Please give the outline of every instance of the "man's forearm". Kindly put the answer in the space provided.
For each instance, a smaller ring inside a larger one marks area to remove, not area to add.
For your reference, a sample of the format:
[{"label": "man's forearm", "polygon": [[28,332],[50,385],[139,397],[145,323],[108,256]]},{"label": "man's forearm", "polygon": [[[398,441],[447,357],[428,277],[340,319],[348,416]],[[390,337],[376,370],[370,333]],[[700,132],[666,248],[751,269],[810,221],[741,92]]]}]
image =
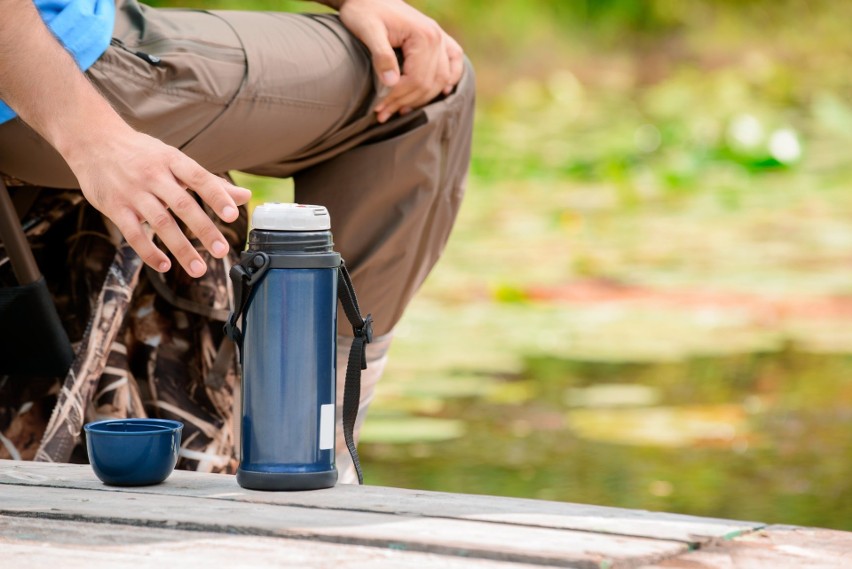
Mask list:
[{"label": "man's forearm", "polygon": [[104,129],[130,129],[127,125],[88,81],[70,55],[56,39],[44,23],[31,0],[6,0],[0,22],[0,97],[29,125],[40,134],[67,159],[77,150],[86,145],[86,137],[104,133]]}]

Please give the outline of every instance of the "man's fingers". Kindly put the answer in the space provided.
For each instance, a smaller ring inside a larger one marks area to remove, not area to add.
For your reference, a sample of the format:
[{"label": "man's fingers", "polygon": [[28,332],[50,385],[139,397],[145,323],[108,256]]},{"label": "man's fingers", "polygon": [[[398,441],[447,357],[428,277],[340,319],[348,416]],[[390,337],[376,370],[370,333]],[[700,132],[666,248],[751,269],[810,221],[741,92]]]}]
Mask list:
[{"label": "man's fingers", "polygon": [[183,233],[169,211],[153,196],[148,193],[147,197],[141,197],[136,209],[160,238],[188,274],[193,277],[201,277],[206,271],[206,265],[197,251]]},{"label": "man's fingers", "polygon": [[178,152],[173,157],[170,164],[170,169],[178,181],[201,196],[204,201],[210,206],[223,221],[231,222],[237,219],[238,215],[237,205],[229,193],[223,186],[224,180],[208,172],[193,160],[182,153]]},{"label": "man's fingers", "polygon": [[449,60],[450,72],[450,80],[443,92],[448,95],[460,81],[464,70],[464,53],[460,45],[449,35],[445,35],[447,54]]},{"label": "man's fingers", "polygon": [[444,90],[453,78],[452,62],[449,57],[449,47],[444,45],[443,35],[438,35],[437,48],[432,47],[432,41],[422,40],[418,43],[414,42],[409,46],[404,47],[405,59],[401,80],[386,99],[376,106],[377,120],[382,124],[397,112],[406,107],[417,108],[428,103]]},{"label": "man's fingers", "polygon": [[380,123],[384,123],[394,114],[400,109],[399,100],[407,99],[418,90],[418,86],[411,77],[404,75],[398,84],[384,100],[376,106],[374,110],[377,114],[377,119]]},{"label": "man's fingers", "polygon": [[397,96],[390,96],[387,100],[383,102],[383,107],[378,113],[378,121],[382,123],[386,121],[397,112],[406,107],[413,109],[418,108],[435,98],[442,88],[440,84],[434,84],[427,86],[416,84],[408,76],[404,75],[400,83],[400,87],[408,87],[409,80],[414,85],[410,88],[405,89],[401,89],[401,93]]},{"label": "man's fingers", "polygon": [[402,78],[386,99],[376,106],[377,120],[381,123],[385,122],[404,106],[418,107],[427,103],[438,94],[443,87],[443,83],[437,83],[436,77],[440,64],[434,53],[420,50],[413,50],[406,54]]},{"label": "man's fingers", "polygon": [[173,191],[162,192],[159,197],[165,202],[175,215],[185,223],[188,229],[194,233],[209,252],[216,258],[223,258],[227,253],[229,248],[227,242],[222,234],[188,191],[175,186]]},{"label": "man's fingers", "polygon": [[155,246],[153,242],[142,226],[137,216],[131,210],[124,210],[110,217],[126,240],[143,261],[152,268],[160,272],[167,272],[171,266],[168,256]]},{"label": "man's fingers", "polygon": [[436,76],[436,93],[441,91],[446,84],[451,80],[450,63],[449,53],[447,49],[446,34],[441,31],[442,37],[441,45],[437,53]]},{"label": "man's fingers", "polygon": [[394,87],[400,79],[400,71],[396,56],[388,36],[388,30],[379,19],[362,22],[357,34],[371,53],[373,68],[385,87]]},{"label": "man's fingers", "polygon": [[252,196],[252,192],[248,189],[236,186],[223,179],[222,182],[223,186],[237,205],[244,205],[249,202]]}]

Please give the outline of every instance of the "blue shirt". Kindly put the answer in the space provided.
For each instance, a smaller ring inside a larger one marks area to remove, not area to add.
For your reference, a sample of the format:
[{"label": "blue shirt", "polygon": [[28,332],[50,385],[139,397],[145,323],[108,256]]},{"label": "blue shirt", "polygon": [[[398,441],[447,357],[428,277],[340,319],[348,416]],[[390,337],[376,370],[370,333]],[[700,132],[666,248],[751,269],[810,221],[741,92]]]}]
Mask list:
[{"label": "blue shirt", "polygon": [[[81,69],[86,70],[105,52],[111,41],[115,17],[115,9],[114,0],[33,0],[44,21],[59,40],[72,55]],[[13,110],[0,100],[0,125],[16,116]]]}]

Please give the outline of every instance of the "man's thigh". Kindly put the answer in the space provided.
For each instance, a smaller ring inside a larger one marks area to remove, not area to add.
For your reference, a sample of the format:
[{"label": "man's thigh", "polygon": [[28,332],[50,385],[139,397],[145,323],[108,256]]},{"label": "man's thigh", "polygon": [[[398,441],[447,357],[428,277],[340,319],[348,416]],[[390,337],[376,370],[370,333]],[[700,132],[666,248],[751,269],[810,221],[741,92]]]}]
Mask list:
[{"label": "man's thigh", "polygon": [[[105,92],[119,94],[115,101],[132,124],[179,148],[211,171],[249,170],[260,165],[285,161],[320,142],[369,111],[374,86],[368,50],[345,29],[336,16],[242,11],[202,11],[147,8],[129,0],[123,5],[115,29],[124,50],[111,50],[109,57],[99,63],[91,76]],[[135,75],[138,80],[130,95],[126,95],[128,80]],[[138,52],[157,58],[157,65],[149,64]],[[132,97],[132,104],[126,104],[125,97]]]},{"label": "man's thigh", "polygon": [[214,13],[233,28],[243,44],[246,57],[246,75],[240,90],[225,110],[209,128],[184,147],[184,151],[213,170],[233,169],[288,177],[302,166],[301,159],[319,147],[335,147],[337,139],[366,129],[376,123],[371,109],[376,100],[376,80],[372,71],[369,53],[364,46],[347,31],[336,16],[224,11]]}]

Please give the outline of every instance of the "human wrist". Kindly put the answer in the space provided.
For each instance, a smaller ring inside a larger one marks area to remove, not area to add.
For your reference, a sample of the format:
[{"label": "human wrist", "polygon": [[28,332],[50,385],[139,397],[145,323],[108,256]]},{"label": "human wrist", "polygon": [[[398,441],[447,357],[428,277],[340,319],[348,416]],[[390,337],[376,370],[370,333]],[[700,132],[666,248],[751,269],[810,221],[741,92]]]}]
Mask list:
[{"label": "human wrist", "polygon": [[63,117],[48,134],[47,139],[72,168],[78,163],[85,160],[103,146],[112,144],[115,140],[125,139],[136,132],[104,101],[104,105],[96,105],[86,113],[77,114],[71,117]]}]

